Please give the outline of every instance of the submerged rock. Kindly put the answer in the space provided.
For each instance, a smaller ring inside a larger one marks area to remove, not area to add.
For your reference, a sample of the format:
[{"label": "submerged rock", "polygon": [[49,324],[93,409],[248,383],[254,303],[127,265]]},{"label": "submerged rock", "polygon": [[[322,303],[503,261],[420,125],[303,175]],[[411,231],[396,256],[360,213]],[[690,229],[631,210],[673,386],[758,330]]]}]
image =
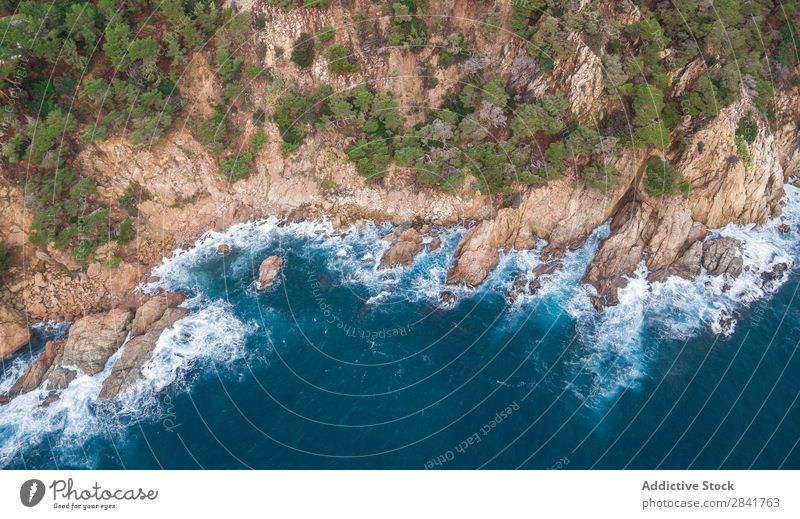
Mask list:
[{"label": "submerged rock", "polygon": [[445,308],[452,308],[455,304],[456,298],[455,294],[451,291],[446,290],[439,293],[439,303],[440,307]]},{"label": "submerged rock", "polygon": [[762,272],[760,276],[762,288],[766,290],[772,290],[783,278],[788,269],[788,264],[781,262],[774,265],[770,271]]},{"label": "submerged rock", "polygon": [[423,249],[423,242],[422,237],[415,228],[410,228],[397,235],[391,246],[386,251],[381,258],[379,268],[389,268],[397,266],[406,266],[411,265],[415,256]]},{"label": "submerged rock", "polygon": [[541,288],[541,284],[538,278],[530,281],[526,273],[519,273],[513,283],[507,294],[508,301],[513,304],[523,295],[534,295]]},{"label": "submerged rock", "polygon": [[17,351],[30,342],[30,333],[25,316],[19,312],[0,303],[0,360],[4,359]]},{"label": "submerged rock", "polygon": [[272,255],[263,260],[259,268],[259,274],[257,286],[257,290],[265,290],[273,285],[280,274],[283,262],[281,257],[276,255]]},{"label": "submerged rock", "polygon": [[225,255],[229,253],[231,249],[231,248],[228,244],[222,243],[218,245],[217,246],[216,251],[218,255]]},{"label": "submerged rock", "polygon": [[726,309],[722,309],[717,319],[717,323],[719,327],[721,334],[726,336],[730,334],[733,330],[736,324],[736,320],[732,314]]},{"label": "submerged rock", "polygon": [[741,274],[743,265],[743,259],[740,253],[742,242],[737,239],[726,237],[706,241],[703,245],[702,265],[711,275],[716,276],[727,274],[732,277],[737,277]]}]

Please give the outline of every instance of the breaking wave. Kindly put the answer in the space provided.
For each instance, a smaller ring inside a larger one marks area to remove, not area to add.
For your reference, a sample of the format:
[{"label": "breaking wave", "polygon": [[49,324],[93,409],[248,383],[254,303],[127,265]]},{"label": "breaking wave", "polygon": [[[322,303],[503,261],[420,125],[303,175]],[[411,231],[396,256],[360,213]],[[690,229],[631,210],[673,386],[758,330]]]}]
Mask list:
[{"label": "breaking wave", "polygon": [[[190,297],[182,304],[193,312],[161,336],[136,391],[110,404],[95,401],[103,382],[124,347],[109,360],[103,372],[95,376],[80,375],[47,406],[40,405],[50,392],[39,388],[0,407],[0,467],[32,445],[68,454],[73,464],[91,466],[91,457],[81,447],[88,436],[120,434],[131,422],[159,415],[159,394],[166,390],[191,391],[192,383],[200,376],[236,376],[236,368],[245,367],[254,353],[248,338],[258,334],[269,349],[269,320],[281,318],[270,308],[259,308],[260,316],[243,315],[240,306],[231,302],[240,290],[251,302],[261,296],[251,286],[265,253],[321,260],[338,287],[358,292],[365,306],[376,308],[407,302],[438,304],[446,291],[451,299],[450,307],[469,300],[476,306],[486,296],[506,298],[519,275],[538,282],[536,293],[523,293],[506,307],[506,319],[511,325],[535,312],[554,318],[564,314],[572,322],[575,345],[565,359],[570,372],[560,383],[590,407],[601,407],[606,399],[627,388],[634,389],[646,373],[658,342],[645,337],[682,341],[703,332],[711,332],[723,340],[734,332],[743,309],[775,292],[787,280],[800,246],[799,232],[783,233],[781,224],[800,230],[800,190],[787,184],[783,215],[761,226],[728,226],[711,232],[707,240],[724,235],[742,241],[743,273],[738,279],[711,276],[703,271],[694,281],[673,277],[661,282],[649,282],[646,265],[642,262],[619,294],[619,304],[599,314],[590,303],[594,290],[580,282],[603,240],[609,235],[609,224],[597,228],[581,247],[560,258],[560,268],[535,276],[532,272],[543,265],[542,253],[545,243],[540,241],[533,250],[501,253],[499,265],[482,286],[474,288],[445,284],[457,245],[467,229],[461,226],[435,229],[443,244],[433,252],[426,246],[409,267],[379,269],[377,265],[390,243],[382,238],[398,230],[394,225],[373,223],[337,231],[328,220],[288,223],[276,218],[239,224],[223,232],[208,232],[189,248],[176,251],[152,271],[157,280],[140,287],[143,291],[169,290],[187,292]],[[7,361],[0,379],[0,392],[7,391],[35,356],[27,352]],[[209,285],[223,286],[212,295]]]}]

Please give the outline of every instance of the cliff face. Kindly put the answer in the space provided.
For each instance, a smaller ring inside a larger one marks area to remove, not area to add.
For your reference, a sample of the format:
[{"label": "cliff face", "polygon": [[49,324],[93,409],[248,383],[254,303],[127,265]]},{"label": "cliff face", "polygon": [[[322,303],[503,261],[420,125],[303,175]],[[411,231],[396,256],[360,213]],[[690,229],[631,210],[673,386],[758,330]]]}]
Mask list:
[{"label": "cliff face", "polygon": [[[674,162],[678,170],[691,184],[692,189],[688,197],[679,196],[655,198],[647,194],[641,185],[648,150],[628,151],[614,161],[622,180],[617,188],[604,195],[585,188],[576,188],[573,181],[564,179],[526,191],[518,209],[503,209],[495,218],[481,222],[464,237],[458,248],[456,263],[448,278],[449,282],[479,284],[498,263],[498,249],[529,249],[537,238],[547,240],[553,249],[575,248],[599,225],[612,218],[611,235],[602,245],[584,280],[598,288],[599,306],[616,303],[616,290],[626,284],[625,276],[630,275],[644,257],[652,280],[660,281],[669,275],[692,276],[700,271],[700,241],[705,238],[708,228],[718,228],[728,224],[762,223],[779,214],[785,176],[784,164],[793,164],[796,159],[797,147],[793,123],[784,123],[773,131],[764,118],[756,115],[752,103],[745,99],[721,111],[719,115],[693,134],[683,151],[675,153]],[[734,138],[738,123],[745,117],[752,117],[757,123],[756,137],[749,147],[753,163],[747,167],[738,157]],[[793,114],[780,111],[775,115],[778,120],[796,121]],[[784,102],[777,106],[792,110],[793,106]]]},{"label": "cliff face", "polygon": [[[744,99],[723,110],[702,129],[696,131],[686,146],[686,151],[676,160],[677,167],[692,184],[692,190],[688,202],[694,219],[712,228],[718,228],[730,223],[763,223],[770,217],[779,213],[779,202],[783,194],[784,173],[779,156],[782,151],[776,142],[776,138],[763,116],[757,113],[749,99]],[[756,122],[757,130],[755,141],[748,148],[753,162],[751,167],[747,167],[742,160],[738,160],[734,136],[739,123],[745,116]],[[784,129],[780,127],[778,135],[783,135]]]}]

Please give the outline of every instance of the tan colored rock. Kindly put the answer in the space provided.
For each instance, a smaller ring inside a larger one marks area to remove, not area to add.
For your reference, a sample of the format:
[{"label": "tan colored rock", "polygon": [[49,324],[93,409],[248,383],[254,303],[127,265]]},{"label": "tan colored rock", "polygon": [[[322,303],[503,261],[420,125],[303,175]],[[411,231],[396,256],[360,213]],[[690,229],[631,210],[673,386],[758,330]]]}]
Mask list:
[{"label": "tan colored rock", "polygon": [[594,285],[599,295],[594,306],[599,307],[616,304],[618,300],[617,290],[627,285],[626,277],[633,273],[647,252],[646,263],[651,281],[662,281],[670,275],[690,276],[698,274],[700,265],[697,245],[706,233],[705,226],[693,221],[683,197],[665,197],[657,200],[642,194],[642,200],[632,200],[620,211],[612,222],[611,233],[601,246],[583,280]]},{"label": "tan colored rock", "polygon": [[27,320],[23,314],[3,304],[0,304],[0,361],[24,347],[30,340],[30,335]]},{"label": "tan colored rock", "polygon": [[390,247],[385,251],[379,262],[379,268],[390,268],[398,266],[406,266],[411,265],[415,256],[423,249],[423,242],[422,237],[415,228],[410,228],[400,232],[392,242]]},{"label": "tan colored rock", "polygon": [[257,286],[258,290],[264,290],[272,286],[280,274],[282,269],[283,261],[281,257],[276,255],[272,255],[263,260],[259,268],[259,274]]},{"label": "tan colored rock", "polygon": [[506,208],[499,211],[495,220],[485,220],[469,230],[459,243],[455,253],[457,260],[447,277],[447,282],[453,284],[463,283],[474,286],[482,283],[495,267],[499,259],[499,249],[508,249],[513,246],[520,231],[520,211],[512,208]]},{"label": "tan colored rock", "polygon": [[[741,224],[766,222],[769,217],[779,214],[783,188],[784,177],[774,137],[762,115],[758,114],[749,99],[745,98],[724,109],[704,127],[694,133],[676,167],[692,184],[692,190],[688,202],[693,218],[711,228],[718,228],[731,223]],[[748,148],[752,159],[752,166],[748,168],[738,159],[735,142],[735,132],[739,122],[744,117],[749,117],[757,123],[758,129],[756,139]]]},{"label": "tan colored rock", "polygon": [[185,300],[185,295],[177,293],[167,292],[153,297],[148,300],[137,309],[131,325],[131,334],[134,336],[143,334],[156,322],[161,319],[167,309],[176,307]]},{"label": "tan colored rock", "polygon": [[590,115],[602,112],[605,107],[604,97],[603,70],[601,60],[580,38],[577,34],[572,34],[569,39],[576,45],[574,60],[565,70],[567,72],[565,82],[568,88],[568,96],[571,102],[571,109],[580,120],[591,120]]},{"label": "tan colored rock", "polygon": [[431,236],[431,240],[428,244],[428,249],[432,252],[437,250],[441,248],[442,244],[441,239],[438,234],[431,232],[429,235]]},{"label": "tan colored rock", "polygon": [[800,165],[800,87],[795,86],[791,89],[778,91],[774,97],[772,110],[774,115],[771,121],[775,143],[780,162],[784,169],[785,178],[798,173],[797,169]]},{"label": "tan colored rock", "polygon": [[124,341],[127,335],[127,327],[131,320],[132,316],[130,311],[121,309],[113,309],[106,313],[89,315],[76,321],[70,328],[68,337],[62,353],[57,360],[47,377],[52,387],[60,388],[65,387],[74,376],[74,368],[90,375],[94,375],[102,371],[109,358],[117,351]]},{"label": "tan colored rock", "polygon": [[526,190],[519,208],[507,208],[500,210],[494,220],[487,219],[480,223],[463,237],[456,250],[456,262],[448,277],[448,283],[464,283],[475,285],[481,283],[495,267],[499,259],[498,249],[509,250],[513,248],[520,250],[532,248],[538,239],[548,240],[551,250],[578,247],[596,228],[615,214],[622,199],[631,189],[631,184],[643,168],[646,154],[640,150],[626,150],[614,163],[622,178],[617,187],[606,194],[586,188],[576,188],[573,179],[564,178]]},{"label": "tan colored rock", "polygon": [[65,342],[60,340],[58,341],[48,341],[43,352],[31,364],[24,373],[14,384],[10,389],[8,393],[9,396],[15,396],[32,391],[41,385],[48,371],[51,367],[58,356],[62,354]]},{"label": "tan colored rock", "polygon": [[99,394],[99,398],[104,399],[113,398],[135,386],[141,378],[141,369],[150,359],[160,337],[165,330],[173,326],[176,321],[188,315],[189,311],[182,308],[166,308],[159,320],[151,324],[144,334],[135,337],[128,341],[119,357],[115,363],[108,377],[104,380],[103,385]]}]

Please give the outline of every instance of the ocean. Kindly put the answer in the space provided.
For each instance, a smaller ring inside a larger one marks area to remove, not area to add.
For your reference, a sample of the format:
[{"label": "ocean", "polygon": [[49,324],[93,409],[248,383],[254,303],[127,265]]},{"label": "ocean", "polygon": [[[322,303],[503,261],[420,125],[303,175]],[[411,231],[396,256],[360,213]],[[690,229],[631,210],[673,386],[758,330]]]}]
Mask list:
[{"label": "ocean", "polygon": [[[749,469],[800,468],[800,354],[800,305],[796,264],[800,247],[800,190],[788,185],[783,217],[762,226],[728,226],[711,233],[743,240],[744,274],[735,280],[702,275],[693,281],[671,278],[662,283],[648,283],[646,266],[642,265],[620,293],[620,304],[598,314],[581,279],[609,228],[599,227],[581,248],[567,253],[563,268],[542,279],[540,291],[510,302],[507,295],[517,275],[541,264],[540,249],[503,254],[495,272],[477,289],[447,286],[444,281],[463,227],[438,229],[444,245],[438,251],[421,253],[410,267],[380,270],[375,265],[388,245],[381,237],[395,230],[391,225],[371,225],[337,234],[326,220],[283,225],[275,218],[237,225],[224,232],[209,232],[188,249],[177,251],[152,272],[159,280],[141,289],[185,291],[191,314],[162,336],[137,392],[108,403],[95,398],[118,353],[99,376],[81,376],[49,407],[40,407],[38,390],[0,406],[0,467],[7,469],[270,469],[365,469],[386,468],[415,469]],[[0,392],[7,390],[48,339],[66,333],[63,322],[38,325],[32,347],[3,363]],[[262,258],[279,253],[285,261],[281,280],[268,292],[257,292],[254,281]],[[765,282],[765,275],[781,262],[791,267],[776,279]],[[222,242],[232,247],[226,256],[215,252]],[[785,222],[793,231],[782,234],[777,225]]]}]

